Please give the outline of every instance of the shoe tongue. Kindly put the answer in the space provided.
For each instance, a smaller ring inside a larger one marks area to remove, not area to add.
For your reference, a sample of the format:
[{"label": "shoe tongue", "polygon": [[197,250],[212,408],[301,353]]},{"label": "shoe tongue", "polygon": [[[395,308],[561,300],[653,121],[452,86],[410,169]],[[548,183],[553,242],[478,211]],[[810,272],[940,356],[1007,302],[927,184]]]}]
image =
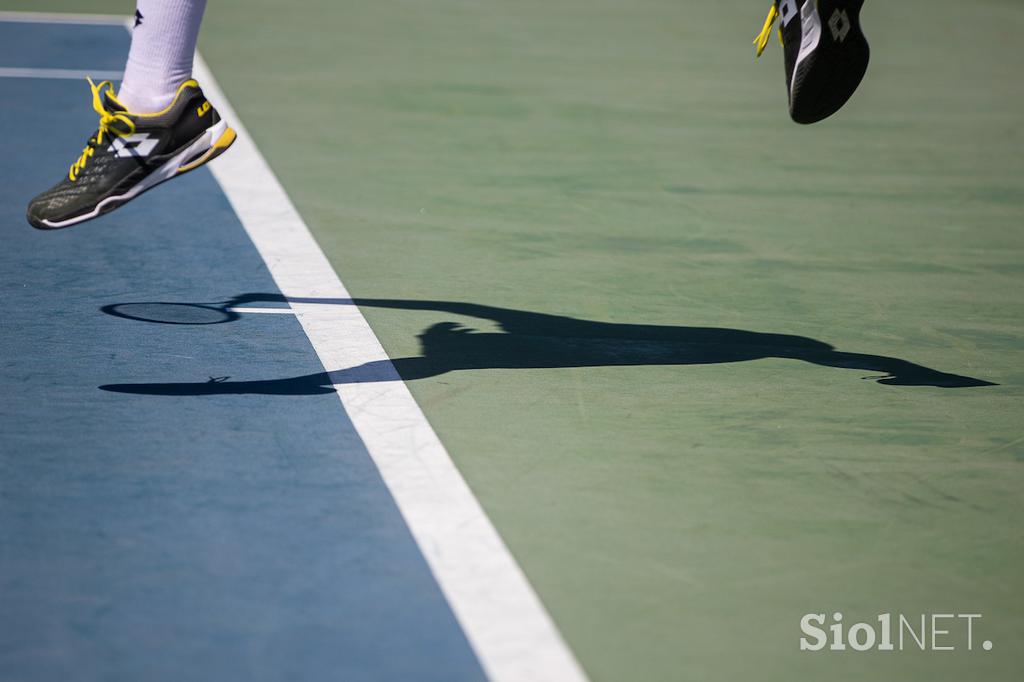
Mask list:
[{"label": "shoe tongue", "polygon": [[109,90],[103,93],[103,105],[106,110],[110,112],[127,112],[127,109],[115,99],[111,92]]}]

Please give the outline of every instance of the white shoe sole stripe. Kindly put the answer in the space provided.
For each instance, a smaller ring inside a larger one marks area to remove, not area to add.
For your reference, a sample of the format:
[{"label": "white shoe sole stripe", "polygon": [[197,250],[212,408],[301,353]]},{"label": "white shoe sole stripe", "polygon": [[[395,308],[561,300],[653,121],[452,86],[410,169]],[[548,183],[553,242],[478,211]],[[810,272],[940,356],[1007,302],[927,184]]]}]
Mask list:
[{"label": "white shoe sole stripe", "polygon": [[51,228],[58,228],[70,226],[96,217],[101,214],[104,208],[114,202],[124,203],[145,191],[175,176],[183,162],[209,150],[213,145],[228,129],[227,122],[223,119],[207,130],[199,139],[167,161],[126,192],[122,194],[108,197],[100,201],[93,210],[86,214],[62,221],[56,221],[42,220],[41,222]]},{"label": "white shoe sole stripe", "polygon": [[793,92],[800,65],[813,53],[820,43],[821,31],[821,23],[815,0],[806,0],[801,8],[801,45],[793,71],[790,84],[790,93]]}]

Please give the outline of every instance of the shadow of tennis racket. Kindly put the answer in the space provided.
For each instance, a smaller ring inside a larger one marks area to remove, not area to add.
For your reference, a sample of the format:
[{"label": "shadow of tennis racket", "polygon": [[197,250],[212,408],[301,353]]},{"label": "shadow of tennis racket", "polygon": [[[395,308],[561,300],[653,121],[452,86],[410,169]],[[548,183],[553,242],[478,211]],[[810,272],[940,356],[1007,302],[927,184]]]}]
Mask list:
[{"label": "shadow of tennis racket", "polygon": [[[288,303],[289,299],[279,294],[268,294],[255,293],[237,296],[222,302],[196,303],[170,302],[129,302],[106,305],[99,308],[102,312],[119,318],[142,322],[173,325],[212,325],[235,321],[240,318],[240,313],[236,308],[242,309],[249,303]],[[294,299],[303,302],[320,302],[316,299]]]}]

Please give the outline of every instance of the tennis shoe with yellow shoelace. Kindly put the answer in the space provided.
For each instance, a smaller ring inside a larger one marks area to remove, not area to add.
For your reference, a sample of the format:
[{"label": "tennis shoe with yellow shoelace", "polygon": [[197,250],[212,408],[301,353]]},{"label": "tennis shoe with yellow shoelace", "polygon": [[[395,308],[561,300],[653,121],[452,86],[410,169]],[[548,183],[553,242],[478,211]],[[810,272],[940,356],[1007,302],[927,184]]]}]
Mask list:
[{"label": "tennis shoe with yellow shoelace", "polygon": [[186,81],[179,87],[171,104],[161,112],[149,114],[132,113],[119,103],[108,80],[96,84],[90,79],[94,108],[100,117],[99,126],[65,176],[58,184],[34,198],[27,208],[27,220],[38,229],[60,229],[97,217],[120,206],[160,183],[199,167],[225,151],[235,139],[235,133],[220,116],[205,97],[196,80]]},{"label": "tennis shoe with yellow shoelace", "polygon": [[774,0],[761,33],[754,40],[759,57],[770,40],[773,25],[777,19],[780,23],[779,37],[784,49],[784,59],[790,116],[795,122],[805,124],[814,123],[834,114],[850,99],[866,73],[870,55],[868,43],[861,29],[859,16],[864,0]]}]

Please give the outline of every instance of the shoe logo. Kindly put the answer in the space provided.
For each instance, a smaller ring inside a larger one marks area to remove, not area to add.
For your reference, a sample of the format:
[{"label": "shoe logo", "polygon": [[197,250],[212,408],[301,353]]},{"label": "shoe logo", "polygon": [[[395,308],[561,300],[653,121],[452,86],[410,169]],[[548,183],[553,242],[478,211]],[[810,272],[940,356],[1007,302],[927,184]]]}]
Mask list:
[{"label": "shoe logo", "polygon": [[851,27],[851,23],[848,16],[847,12],[844,10],[835,9],[830,18],[828,24],[832,34],[834,41],[843,42]]},{"label": "shoe logo", "polygon": [[797,14],[797,6],[795,0],[783,0],[778,5],[779,9],[778,10],[783,26],[787,26],[790,22]]},{"label": "shoe logo", "polygon": [[211,109],[211,105],[208,101],[204,101],[202,105],[197,108],[197,113],[199,117],[203,116]]},{"label": "shoe logo", "polygon": [[108,148],[108,152],[114,153],[118,158],[126,158],[131,157],[142,158],[148,156],[158,144],[159,140],[150,136],[148,133],[138,133],[125,137],[115,137]]},{"label": "shoe logo", "polygon": [[136,8],[135,16],[134,27],[139,27],[142,23],[144,18],[140,11]]}]

